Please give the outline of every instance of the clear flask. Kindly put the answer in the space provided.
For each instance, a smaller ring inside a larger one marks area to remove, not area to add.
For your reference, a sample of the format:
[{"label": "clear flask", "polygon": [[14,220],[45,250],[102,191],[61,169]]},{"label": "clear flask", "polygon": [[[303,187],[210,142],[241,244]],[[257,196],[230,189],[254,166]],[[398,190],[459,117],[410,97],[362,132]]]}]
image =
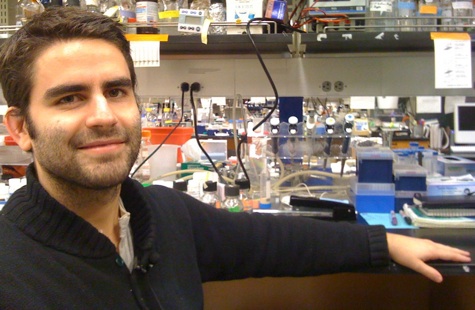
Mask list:
[{"label": "clear flask", "polygon": [[145,161],[149,154],[148,148],[151,144],[151,130],[142,130],[142,136],[140,150],[138,156],[134,165],[133,171],[140,166],[133,176],[133,178],[140,182],[144,182],[149,180],[151,176],[151,170],[149,160]]},{"label": "clear flask", "polygon": [[239,198],[239,190],[240,190],[239,186],[235,185],[226,185],[225,188],[225,199],[222,204],[222,208],[227,210],[230,212],[239,212],[243,211],[244,208],[242,203],[240,199]]},{"label": "clear flask", "polygon": [[219,202],[217,194],[217,182],[213,181],[206,181],[203,185],[203,194],[201,198],[201,201],[213,207],[218,207]]}]

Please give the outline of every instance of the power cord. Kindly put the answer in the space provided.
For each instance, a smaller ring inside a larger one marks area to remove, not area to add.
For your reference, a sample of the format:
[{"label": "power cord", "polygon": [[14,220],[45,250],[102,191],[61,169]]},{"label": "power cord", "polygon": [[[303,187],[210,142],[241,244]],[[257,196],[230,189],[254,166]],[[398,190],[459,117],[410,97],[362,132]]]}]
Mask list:
[{"label": "power cord", "polygon": [[198,111],[194,103],[194,99],[193,94],[195,92],[199,92],[201,88],[201,87],[200,83],[196,82],[195,82],[191,84],[190,91],[190,99],[193,112],[193,121],[195,133],[195,138],[199,147],[204,154],[207,158],[210,163],[217,174],[221,183],[225,184],[227,183],[209,155],[201,144],[198,132],[198,128],[197,113]]},{"label": "power cord", "polygon": [[182,112],[180,118],[177,123],[160,144],[143,160],[133,172],[130,176],[132,178],[139,169],[157,152],[168,139],[172,134],[178,127],[182,121],[184,112],[184,94],[190,90],[190,86],[189,83],[184,82],[180,85],[181,93],[182,91],[181,102],[181,110]]}]

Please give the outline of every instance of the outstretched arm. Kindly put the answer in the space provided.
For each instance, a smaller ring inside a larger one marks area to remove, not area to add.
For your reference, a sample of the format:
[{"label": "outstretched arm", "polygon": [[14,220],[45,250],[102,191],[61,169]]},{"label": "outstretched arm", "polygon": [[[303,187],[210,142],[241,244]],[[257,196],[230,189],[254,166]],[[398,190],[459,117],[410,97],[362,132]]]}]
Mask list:
[{"label": "outstretched arm", "polygon": [[471,260],[469,252],[448,246],[425,239],[420,239],[391,233],[387,233],[387,237],[389,253],[392,259],[396,262],[417,272],[438,283],[442,282],[443,278],[441,274],[434,268],[425,263],[427,261],[440,259],[443,260],[461,262],[470,262]]}]

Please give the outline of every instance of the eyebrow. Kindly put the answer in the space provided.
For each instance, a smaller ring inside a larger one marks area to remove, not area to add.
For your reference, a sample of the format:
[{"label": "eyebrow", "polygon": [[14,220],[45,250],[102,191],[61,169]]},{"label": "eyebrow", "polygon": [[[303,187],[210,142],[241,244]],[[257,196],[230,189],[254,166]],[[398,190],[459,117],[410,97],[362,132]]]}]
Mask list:
[{"label": "eyebrow", "polygon": [[[84,91],[91,89],[89,86],[81,84],[62,84],[49,89],[45,92],[44,97],[47,100],[59,97],[65,94]],[[118,78],[118,79],[107,81],[102,84],[102,89],[108,89],[118,87],[128,87],[132,88],[132,83],[131,79],[127,78]]]}]

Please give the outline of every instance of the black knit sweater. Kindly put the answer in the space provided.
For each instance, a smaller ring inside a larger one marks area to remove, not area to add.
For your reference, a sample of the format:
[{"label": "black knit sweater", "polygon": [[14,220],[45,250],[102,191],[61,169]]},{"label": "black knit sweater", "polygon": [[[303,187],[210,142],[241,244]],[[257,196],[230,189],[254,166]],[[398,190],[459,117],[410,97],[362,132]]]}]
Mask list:
[{"label": "black knit sweater", "polygon": [[348,271],[366,267],[387,265],[389,261],[385,231],[382,227],[320,221],[312,219],[255,214],[235,213],[214,209],[182,193],[159,186],[143,187],[136,181],[128,179],[123,183],[121,194],[125,207],[131,214],[131,225],[138,268],[130,273],[110,241],[90,224],[61,205],[49,195],[37,180],[34,167],[30,166],[27,173],[28,185],[14,193],[0,213],[0,309],[200,309],[203,305],[201,282],[267,276],[305,276]]}]

